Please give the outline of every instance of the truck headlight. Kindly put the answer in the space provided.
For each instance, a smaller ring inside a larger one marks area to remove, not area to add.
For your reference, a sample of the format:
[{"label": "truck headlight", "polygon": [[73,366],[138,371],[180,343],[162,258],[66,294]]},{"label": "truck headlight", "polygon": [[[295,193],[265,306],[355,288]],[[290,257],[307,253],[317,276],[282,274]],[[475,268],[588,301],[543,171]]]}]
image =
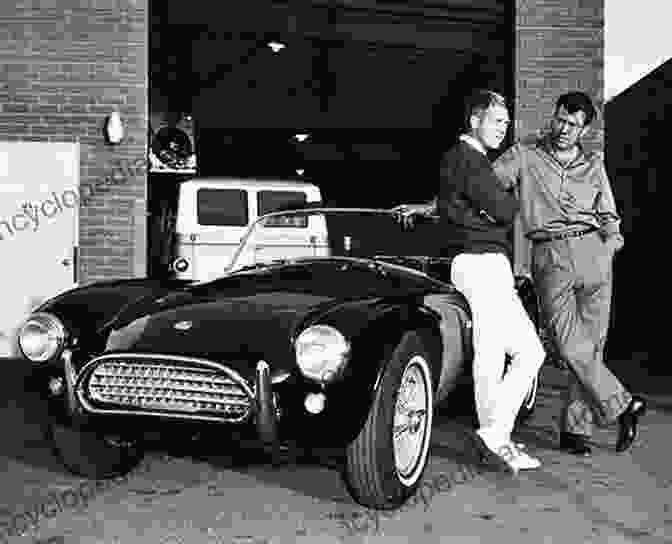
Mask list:
[{"label": "truck headlight", "polygon": [[19,332],[18,339],[20,348],[25,357],[31,361],[36,362],[45,362],[60,354],[63,348],[66,337],[66,330],[62,323],[58,318],[51,314],[43,312],[39,312],[31,315],[21,327]]},{"label": "truck headlight", "polygon": [[182,257],[178,257],[180,258],[175,259],[172,266],[173,270],[178,273],[183,273],[187,271],[189,267],[189,262],[186,258]]},{"label": "truck headlight", "polygon": [[325,383],[333,380],[342,370],[348,362],[350,353],[350,344],[338,330],[328,325],[317,325],[306,328],[295,340],[295,348],[297,363],[302,374],[308,378]]}]

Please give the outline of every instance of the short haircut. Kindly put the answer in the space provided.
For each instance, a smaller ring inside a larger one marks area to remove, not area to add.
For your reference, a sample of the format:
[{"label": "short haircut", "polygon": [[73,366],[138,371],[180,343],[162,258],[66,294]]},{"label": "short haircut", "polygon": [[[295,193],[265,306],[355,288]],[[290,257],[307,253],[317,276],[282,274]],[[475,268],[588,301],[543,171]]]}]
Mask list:
[{"label": "short haircut", "polygon": [[485,89],[476,89],[468,95],[465,101],[464,118],[465,128],[470,129],[470,120],[472,116],[481,114],[492,106],[501,106],[505,108],[507,107],[505,98],[501,94]]},{"label": "short haircut", "polygon": [[584,126],[588,126],[593,121],[596,116],[596,110],[590,98],[586,93],[577,91],[564,94],[559,97],[556,102],[555,113],[563,106],[569,114],[573,115],[579,111],[583,111],[585,116]]}]

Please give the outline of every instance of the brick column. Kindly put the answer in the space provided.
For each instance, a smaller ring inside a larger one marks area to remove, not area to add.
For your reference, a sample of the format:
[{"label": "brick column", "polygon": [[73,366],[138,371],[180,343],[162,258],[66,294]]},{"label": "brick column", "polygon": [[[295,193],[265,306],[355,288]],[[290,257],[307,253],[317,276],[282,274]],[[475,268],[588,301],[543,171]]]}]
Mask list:
[{"label": "brick column", "polygon": [[[0,139],[12,141],[76,141],[80,143],[80,195],[94,194],[85,202],[80,202],[80,253],[79,274],[80,284],[102,279],[143,276],[146,268],[146,186],[145,163],[147,131],[147,0],[54,0],[50,2],[4,0],[0,5]],[[126,129],[126,138],[120,146],[110,146],[104,143],[102,129],[105,118],[115,109],[119,110]]]},{"label": "brick column", "polygon": [[[602,117],[604,94],[604,0],[516,0],[514,78],[515,95],[514,112],[514,136],[516,140],[522,139],[547,127],[556,98],[565,91],[580,90],[590,95],[598,108],[598,116],[584,141],[588,149],[604,149],[604,134]],[[519,233],[515,239],[515,255],[516,271],[520,272],[529,267],[529,247]]]}]

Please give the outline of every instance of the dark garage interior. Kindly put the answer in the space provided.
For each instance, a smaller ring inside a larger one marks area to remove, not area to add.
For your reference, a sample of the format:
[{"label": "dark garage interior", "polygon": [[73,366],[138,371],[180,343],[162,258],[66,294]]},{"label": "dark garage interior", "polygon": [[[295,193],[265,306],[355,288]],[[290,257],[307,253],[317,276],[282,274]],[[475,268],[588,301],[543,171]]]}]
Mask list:
[{"label": "dark garage interior", "polygon": [[[172,111],[190,111],[197,125],[199,175],[228,175],[296,177],[296,169],[305,169],[304,176],[321,186],[327,199],[352,203],[353,188],[358,188],[357,202],[388,206],[399,198],[425,198],[433,195],[437,156],[460,130],[459,105],[465,89],[476,86],[488,86],[510,95],[512,74],[512,14],[497,0],[426,2],[415,2],[412,9],[402,2],[336,1],[286,2],[247,2],[230,7],[203,1],[151,3],[150,98],[161,97],[163,104],[150,103],[151,110],[164,104]],[[297,132],[308,132],[312,137],[301,144],[291,137]],[[275,42],[286,46],[275,54],[269,44]]]},{"label": "dark garage interior", "polygon": [[[320,186],[325,201],[335,205],[385,207],[401,202],[428,200],[436,193],[439,154],[449,146],[461,129],[461,106],[464,93],[472,87],[488,87],[513,97],[513,9],[496,0],[462,1],[420,1],[415,3],[333,0],[254,2],[224,4],[195,0],[187,3],[150,1],[150,130],[156,131],[159,119],[177,119],[183,113],[193,116],[198,176],[234,176],[308,180]],[[162,173],[149,175],[149,209],[154,225],[149,229],[150,252],[161,252],[155,240],[160,234],[166,203],[174,199],[176,183],[194,174]],[[308,139],[297,141],[295,134],[309,134]]]}]

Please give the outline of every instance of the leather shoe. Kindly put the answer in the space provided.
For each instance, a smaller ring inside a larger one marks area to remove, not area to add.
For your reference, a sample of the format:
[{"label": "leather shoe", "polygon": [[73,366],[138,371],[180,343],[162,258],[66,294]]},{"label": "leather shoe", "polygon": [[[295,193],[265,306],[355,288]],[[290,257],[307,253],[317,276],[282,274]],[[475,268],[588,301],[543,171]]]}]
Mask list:
[{"label": "leather shoe", "polygon": [[629,449],[635,440],[637,435],[637,425],[639,417],[645,413],[647,405],[644,399],[638,396],[633,396],[630,403],[624,412],[618,417],[619,429],[619,434],[616,449],[617,452],[624,452]]},{"label": "leather shoe", "polygon": [[588,443],[588,436],[566,432],[561,432],[560,437],[560,449],[561,449],[571,454],[581,456],[590,456],[592,453],[592,449]]}]

